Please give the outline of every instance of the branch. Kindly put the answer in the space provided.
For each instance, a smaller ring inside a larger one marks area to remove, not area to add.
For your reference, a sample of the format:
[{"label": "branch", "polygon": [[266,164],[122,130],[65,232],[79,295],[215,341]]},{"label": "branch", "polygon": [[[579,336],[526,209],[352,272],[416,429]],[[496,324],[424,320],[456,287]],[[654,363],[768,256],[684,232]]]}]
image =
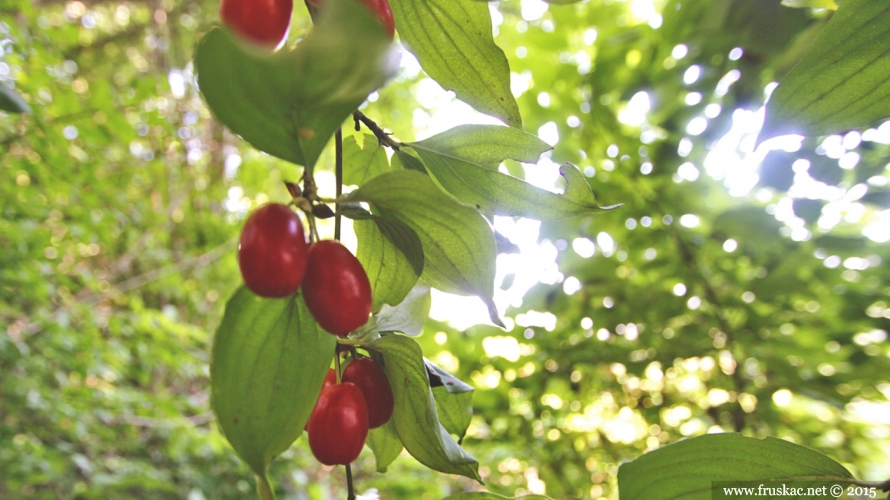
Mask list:
[{"label": "branch", "polygon": [[373,121],[360,111],[355,111],[353,117],[356,123],[356,130],[360,129],[359,122],[363,124],[370,129],[377,138],[381,146],[385,146],[397,151],[401,148],[403,144],[394,140],[390,136],[391,134],[386,132]]}]

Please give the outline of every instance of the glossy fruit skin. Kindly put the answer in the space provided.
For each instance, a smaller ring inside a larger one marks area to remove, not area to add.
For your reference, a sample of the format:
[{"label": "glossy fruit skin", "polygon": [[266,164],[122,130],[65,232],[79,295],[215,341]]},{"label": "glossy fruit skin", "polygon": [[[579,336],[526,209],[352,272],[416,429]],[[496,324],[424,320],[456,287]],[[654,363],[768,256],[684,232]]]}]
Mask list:
[{"label": "glossy fruit skin", "polygon": [[281,204],[267,204],[254,211],[248,218],[242,231],[238,252],[239,267],[246,286],[257,295],[269,298],[285,297],[294,294],[302,283],[305,274],[309,249],[300,219],[288,206]]},{"label": "glossy fruit skin", "polygon": [[226,25],[243,37],[254,43],[273,48],[279,45],[286,36],[290,24],[293,7],[293,0],[222,0],[220,10],[221,18]]},{"label": "glossy fruit skin", "polygon": [[302,290],[307,307],[321,327],[328,332],[341,337],[366,324],[372,311],[372,299],[370,283],[366,273],[361,264],[346,247],[334,240],[324,240],[313,244],[309,249],[306,273],[303,281]]},{"label": "glossy fruit skin", "polygon": [[[391,41],[394,37],[395,29],[393,16],[390,5],[387,0],[359,0],[365,5],[375,14]],[[309,4],[316,8],[322,8],[325,0],[308,0]]]},{"label": "glossy fruit skin", "polygon": [[394,406],[394,398],[391,386],[383,369],[378,363],[369,357],[363,357],[353,361],[346,366],[342,377],[342,381],[353,383],[361,390],[368,408],[369,424],[370,429],[378,428],[386,423],[391,417]]},{"label": "glossy fruit skin", "polygon": [[308,422],[308,438],[311,451],[318,461],[326,465],[345,465],[351,463],[359,456],[368,435],[368,410],[361,392],[358,387],[351,383],[342,383],[330,386],[323,389]]},{"label": "glossy fruit skin", "polygon": [[[324,391],[328,387],[336,384],[336,373],[334,369],[330,368],[329,369],[323,382],[321,390]],[[308,431],[308,420],[307,423],[304,427],[304,431]]]}]

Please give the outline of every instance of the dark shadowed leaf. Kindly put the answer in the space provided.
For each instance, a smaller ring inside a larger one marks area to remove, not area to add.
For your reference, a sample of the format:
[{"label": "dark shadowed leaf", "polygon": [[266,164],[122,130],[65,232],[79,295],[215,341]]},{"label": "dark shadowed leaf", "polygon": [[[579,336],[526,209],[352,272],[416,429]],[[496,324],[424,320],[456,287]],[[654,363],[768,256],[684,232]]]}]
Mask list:
[{"label": "dark shadowed leaf", "polygon": [[16,91],[10,89],[4,85],[0,84],[0,111],[6,111],[12,113],[30,113],[30,107]]}]

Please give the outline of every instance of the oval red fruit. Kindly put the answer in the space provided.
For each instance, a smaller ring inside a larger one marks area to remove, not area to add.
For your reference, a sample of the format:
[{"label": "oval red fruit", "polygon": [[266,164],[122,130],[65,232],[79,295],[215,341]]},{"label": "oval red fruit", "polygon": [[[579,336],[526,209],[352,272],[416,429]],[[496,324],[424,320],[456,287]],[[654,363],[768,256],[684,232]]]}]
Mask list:
[{"label": "oval red fruit", "polygon": [[[359,0],[365,5],[375,14],[378,20],[383,27],[390,40],[394,38],[395,29],[393,16],[390,5],[387,0]],[[308,0],[311,5],[316,8],[321,8],[323,5],[323,0]]]},{"label": "oval red fruit", "polygon": [[293,0],[222,0],[220,12],[222,19],[226,25],[243,37],[255,43],[270,47],[276,47],[281,43],[287,33],[291,19],[293,7]]},{"label": "oval red fruit", "polygon": [[368,409],[369,423],[369,428],[373,429],[384,425],[391,417],[394,406],[394,398],[390,383],[382,367],[370,357],[363,357],[353,361],[346,366],[342,378],[343,382],[349,382],[355,384],[362,392]]},{"label": "oval red fruit", "polygon": [[308,438],[311,451],[318,461],[326,465],[345,465],[354,461],[361,452],[368,434],[368,418],[367,407],[360,390],[353,383],[342,383],[330,386],[323,389],[308,422]]},{"label": "oval red fruit", "polygon": [[343,336],[365,324],[372,310],[372,299],[370,283],[366,273],[361,264],[352,253],[337,241],[333,240],[318,241],[309,248],[307,266],[302,288],[307,307],[321,327],[328,332],[339,336]]},{"label": "oval red fruit", "polygon": [[[329,369],[323,382],[321,390],[324,391],[328,387],[336,384],[336,373],[334,369],[330,368]],[[307,423],[304,427],[304,431],[308,431],[308,420]]]},{"label": "oval red fruit", "polygon": [[281,204],[268,204],[259,208],[249,216],[242,231],[238,252],[239,267],[246,286],[258,296],[273,298],[286,297],[296,292],[302,282],[306,268],[309,248],[306,241],[302,224],[297,215],[288,206]]}]

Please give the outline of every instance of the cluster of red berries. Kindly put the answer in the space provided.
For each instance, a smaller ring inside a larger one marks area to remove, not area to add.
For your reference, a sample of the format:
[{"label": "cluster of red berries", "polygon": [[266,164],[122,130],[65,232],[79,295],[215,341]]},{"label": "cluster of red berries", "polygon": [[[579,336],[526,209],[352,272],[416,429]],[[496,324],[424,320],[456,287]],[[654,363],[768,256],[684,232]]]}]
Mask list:
[{"label": "cluster of red berries", "polygon": [[329,369],[319,397],[306,426],[310,448],[317,460],[326,465],[347,465],[358,457],[365,443],[369,430],[382,426],[390,419],[394,406],[394,399],[391,387],[383,369],[379,364],[369,357],[361,357],[350,362],[344,369],[341,383],[336,384],[336,374],[333,369]]},{"label": "cluster of red berries", "polygon": [[[287,35],[291,19],[293,7],[293,0],[221,0],[221,17],[225,24],[245,38],[255,43],[269,47],[276,47],[280,45]],[[376,16],[391,40],[394,35],[394,23],[391,8],[386,0],[361,0]],[[324,0],[307,0],[308,4],[317,9],[323,8]]]},{"label": "cluster of red berries", "polygon": [[269,298],[278,298],[290,296],[301,288],[307,307],[321,327],[328,332],[343,337],[367,322],[372,310],[372,300],[370,282],[361,264],[351,252],[336,240],[319,241],[311,245],[307,243],[302,223],[294,211],[284,204],[267,204],[254,211],[248,218],[242,232],[238,252],[239,266],[246,286],[257,295]]},{"label": "cluster of red berries", "polygon": [[[257,295],[269,298],[288,297],[301,288],[308,309],[322,328],[333,335],[344,336],[367,322],[372,309],[371,287],[366,272],[352,253],[336,240],[326,240],[308,245],[302,223],[292,208],[282,204],[267,204],[254,211],[248,218],[242,231],[238,254],[240,270],[246,286]],[[306,426],[311,450],[320,462],[327,465],[348,464],[356,459],[364,445],[369,430],[385,424],[392,415],[394,402],[392,390],[383,368],[370,357],[361,357],[349,363],[344,370],[341,383],[336,383],[336,372],[330,368],[316,405]]]}]

